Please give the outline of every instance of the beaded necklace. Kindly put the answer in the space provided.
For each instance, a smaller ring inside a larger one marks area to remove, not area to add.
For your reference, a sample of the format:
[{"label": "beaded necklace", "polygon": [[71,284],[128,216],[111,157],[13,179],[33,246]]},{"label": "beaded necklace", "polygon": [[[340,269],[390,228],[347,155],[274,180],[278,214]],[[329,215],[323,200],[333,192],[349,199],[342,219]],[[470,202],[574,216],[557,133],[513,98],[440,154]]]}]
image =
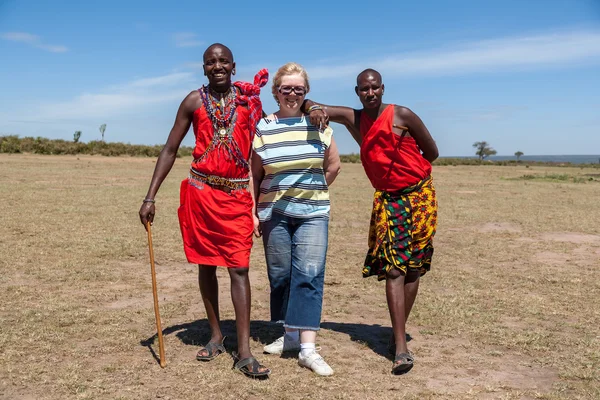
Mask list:
[{"label": "beaded necklace", "polygon": [[233,137],[233,131],[237,118],[237,104],[236,100],[237,94],[236,87],[232,86],[227,94],[219,101],[212,94],[213,91],[208,86],[204,86],[199,90],[205,110],[212,123],[214,131],[212,140],[201,156],[194,160],[194,162],[201,162],[212,149],[225,149],[225,158],[229,159],[233,158],[236,164],[249,170],[249,166],[247,161]]},{"label": "beaded necklace", "polygon": [[202,97],[205,108],[212,122],[216,132],[221,136],[225,136],[233,129],[232,119],[235,113],[237,106],[235,100],[236,96],[235,87],[231,87],[226,95],[219,101],[216,100],[216,96],[213,96],[212,90],[207,86],[203,86],[204,95]]}]

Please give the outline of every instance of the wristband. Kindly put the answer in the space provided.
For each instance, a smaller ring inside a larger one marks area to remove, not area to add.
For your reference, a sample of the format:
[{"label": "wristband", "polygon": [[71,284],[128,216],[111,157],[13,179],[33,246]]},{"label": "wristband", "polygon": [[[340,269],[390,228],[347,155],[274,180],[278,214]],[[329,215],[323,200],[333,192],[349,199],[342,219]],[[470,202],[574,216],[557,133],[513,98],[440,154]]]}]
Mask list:
[{"label": "wristband", "polygon": [[154,205],[155,201],[154,199],[145,198],[143,201],[143,203],[153,203]]}]

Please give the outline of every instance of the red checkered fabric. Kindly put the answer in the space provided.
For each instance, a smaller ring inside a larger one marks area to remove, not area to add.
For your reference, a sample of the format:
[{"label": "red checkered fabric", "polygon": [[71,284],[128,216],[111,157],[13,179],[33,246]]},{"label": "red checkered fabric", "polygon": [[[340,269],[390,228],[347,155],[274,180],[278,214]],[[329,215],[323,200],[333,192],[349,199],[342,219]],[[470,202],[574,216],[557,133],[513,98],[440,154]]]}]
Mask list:
[{"label": "red checkered fabric", "polygon": [[262,104],[259,96],[260,94],[260,88],[264,87],[267,84],[269,75],[267,69],[262,69],[254,76],[254,84],[246,82],[238,81],[232,84],[240,89],[241,95],[236,98],[237,104],[246,104],[250,112],[249,121],[250,131],[253,136],[256,126],[262,115]]}]

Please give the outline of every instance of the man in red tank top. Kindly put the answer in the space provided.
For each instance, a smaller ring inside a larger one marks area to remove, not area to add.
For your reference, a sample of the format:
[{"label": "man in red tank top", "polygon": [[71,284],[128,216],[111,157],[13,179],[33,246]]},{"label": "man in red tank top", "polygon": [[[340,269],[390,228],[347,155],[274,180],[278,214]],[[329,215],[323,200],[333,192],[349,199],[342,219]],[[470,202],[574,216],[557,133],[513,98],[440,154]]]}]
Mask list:
[{"label": "man in red tank top", "polygon": [[375,190],[374,202],[369,234],[369,249],[363,268],[363,277],[376,275],[379,280],[386,280],[386,293],[393,331],[390,349],[395,355],[392,373],[401,374],[408,372],[413,366],[413,354],[407,350],[405,325],[417,295],[420,277],[430,269],[433,252],[433,239],[437,223],[437,202],[431,176],[431,164],[438,156],[438,150],[434,140],[422,121],[414,112],[405,107],[381,102],[385,88],[380,74],[371,68],[359,73],[355,90],[363,106],[361,111],[346,107],[321,105],[306,99],[303,109],[309,113],[313,124],[317,124],[327,117],[332,121],[345,125],[360,147],[362,165]]},{"label": "man in red tank top", "polygon": [[150,186],[139,212],[142,224],[152,223],[155,215],[154,199],[161,185],[173,166],[180,145],[193,122],[196,139],[196,147],[189,177],[182,182],[178,215],[188,262],[198,264],[200,290],[211,331],[211,339],[195,356],[200,361],[209,361],[226,352],[219,316],[217,266],[227,267],[231,282],[231,295],[235,310],[238,345],[235,368],[250,377],[267,377],[271,371],[259,363],[251,354],[249,342],[250,320],[250,307],[249,258],[252,245],[252,233],[259,223],[252,218],[253,192],[249,187],[250,153],[253,135],[262,109],[259,97],[260,88],[268,79],[267,70],[262,70],[257,74],[254,85],[243,82],[231,83],[231,75],[235,73],[235,64],[231,50],[222,44],[212,44],[203,54],[203,70],[210,84],[199,90],[193,90],[181,103],[172,129],[165,145],[158,158]]}]

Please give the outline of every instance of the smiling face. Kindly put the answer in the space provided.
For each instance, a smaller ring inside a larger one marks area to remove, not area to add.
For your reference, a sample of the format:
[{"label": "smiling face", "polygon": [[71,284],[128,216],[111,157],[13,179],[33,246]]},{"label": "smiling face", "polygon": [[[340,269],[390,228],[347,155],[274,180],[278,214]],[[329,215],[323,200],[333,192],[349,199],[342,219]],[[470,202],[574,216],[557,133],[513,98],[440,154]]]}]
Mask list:
[{"label": "smiling face", "polygon": [[281,82],[276,93],[276,97],[280,107],[280,113],[282,117],[298,116],[302,115],[300,108],[302,105],[305,98],[307,88],[307,84],[304,78],[301,74],[291,74],[281,76]]},{"label": "smiling face", "polygon": [[381,76],[377,71],[370,70],[366,70],[357,77],[357,85],[355,90],[362,104],[365,109],[377,109],[381,105],[384,88]]},{"label": "smiling face", "polygon": [[228,90],[231,85],[231,77],[232,71],[235,67],[235,63],[233,61],[233,56],[230,50],[225,46],[217,44],[211,46],[205,51],[203,59],[203,65],[204,75],[207,76],[210,86],[215,90],[219,92],[224,92]]}]

